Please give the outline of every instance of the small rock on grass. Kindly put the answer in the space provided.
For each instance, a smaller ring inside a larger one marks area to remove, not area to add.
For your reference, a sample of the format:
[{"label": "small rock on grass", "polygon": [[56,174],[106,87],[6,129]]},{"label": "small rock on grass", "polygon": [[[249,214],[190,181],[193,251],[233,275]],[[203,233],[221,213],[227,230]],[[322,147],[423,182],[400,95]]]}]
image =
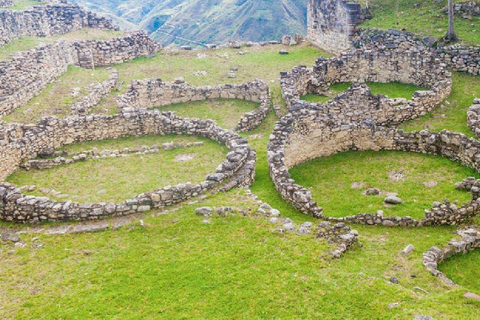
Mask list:
[{"label": "small rock on grass", "polygon": [[411,244],[409,244],[409,245],[405,247],[402,251],[402,252],[404,255],[408,255],[409,254],[415,250],[414,246]]},{"label": "small rock on grass", "polygon": [[464,298],[471,300],[473,300],[480,301],[480,296],[474,293],[468,292],[464,294]]},{"label": "small rock on grass", "polygon": [[202,208],[197,208],[195,211],[196,214],[200,215],[209,216],[213,213],[213,209],[210,207],[200,207]]},{"label": "small rock on grass", "polygon": [[2,241],[7,242],[17,243],[20,242],[20,237],[18,235],[10,233],[5,233],[4,235],[3,233],[1,237]]},{"label": "small rock on grass", "polygon": [[394,196],[389,196],[385,198],[384,202],[388,204],[396,205],[401,204],[404,202],[401,198]]}]

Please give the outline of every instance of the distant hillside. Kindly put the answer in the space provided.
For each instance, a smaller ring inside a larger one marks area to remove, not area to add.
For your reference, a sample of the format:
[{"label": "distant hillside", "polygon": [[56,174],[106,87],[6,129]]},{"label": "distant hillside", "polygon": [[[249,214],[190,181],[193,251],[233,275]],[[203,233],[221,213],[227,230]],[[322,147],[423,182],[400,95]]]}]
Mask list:
[{"label": "distant hillside", "polygon": [[283,35],[297,33],[304,34],[306,30],[306,0],[154,0],[72,0],[72,1],[112,18],[122,27],[127,29],[142,28],[151,33],[152,37],[166,45],[173,44],[186,44],[187,42],[176,37],[194,40],[200,43],[221,43],[230,40],[245,40],[258,41],[278,39]]}]

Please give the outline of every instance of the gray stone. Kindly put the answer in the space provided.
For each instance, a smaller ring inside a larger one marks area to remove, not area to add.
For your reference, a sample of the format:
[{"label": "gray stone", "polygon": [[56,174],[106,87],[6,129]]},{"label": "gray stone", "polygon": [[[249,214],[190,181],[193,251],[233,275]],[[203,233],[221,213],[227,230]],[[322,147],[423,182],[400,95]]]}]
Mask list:
[{"label": "gray stone", "polygon": [[2,241],[6,242],[10,242],[15,243],[20,242],[20,237],[17,235],[13,233],[3,233],[1,237]]},{"label": "gray stone", "polygon": [[403,202],[403,200],[398,197],[393,196],[389,196],[385,198],[384,202],[388,204],[396,205],[404,203]]},{"label": "gray stone", "polygon": [[196,214],[199,215],[208,216],[212,215],[213,211],[214,210],[210,207],[200,207],[202,208],[197,208],[195,211]]}]

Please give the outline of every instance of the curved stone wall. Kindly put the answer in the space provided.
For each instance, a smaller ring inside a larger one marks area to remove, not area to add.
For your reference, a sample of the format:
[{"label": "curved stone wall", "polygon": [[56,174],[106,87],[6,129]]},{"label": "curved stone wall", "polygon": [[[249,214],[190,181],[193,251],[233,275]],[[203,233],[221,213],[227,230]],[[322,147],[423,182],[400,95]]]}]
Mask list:
[{"label": "curved stone wall", "polygon": [[205,181],[199,184],[182,184],[172,187],[166,187],[139,195],[120,204],[83,204],[68,202],[59,202],[41,197],[26,196],[18,189],[8,183],[0,184],[0,220],[24,223],[28,222],[93,220],[145,211],[181,202],[212,189],[226,190],[236,187],[248,186],[253,182],[256,156],[255,151],[249,147],[247,141],[231,131],[219,128],[212,120],[184,119],[177,117],[172,113],[162,113],[158,111],[135,110],[131,112],[112,116],[100,116],[74,117],[60,120],[56,118],[44,118],[36,125],[26,125],[12,124],[0,129],[0,179],[2,180],[19,168],[22,161],[32,159],[44,151],[79,142],[119,138],[127,136],[180,134],[201,136],[222,143],[230,150],[225,161],[217,168],[216,172],[208,176]]},{"label": "curved stone wall", "polygon": [[472,106],[468,109],[467,116],[467,124],[472,132],[478,137],[480,138],[480,99],[476,98],[474,101]]},{"label": "curved stone wall", "polygon": [[[283,96],[289,108],[316,108],[318,112],[331,115],[347,123],[367,120],[380,125],[397,124],[407,120],[414,119],[431,111],[450,95],[452,86],[451,74],[445,68],[434,56],[427,51],[407,50],[387,50],[381,51],[359,50],[343,53],[338,57],[330,59],[319,58],[313,70],[309,69],[304,66],[295,67],[291,72],[284,74],[281,81]],[[360,99],[350,96],[345,98],[355,98],[355,104],[341,96],[336,101],[328,106],[299,100],[307,93],[321,93],[327,91],[330,84],[353,83],[376,82],[380,83],[397,82],[416,85],[428,89],[427,91],[416,91],[411,100],[401,99],[390,99],[385,96],[368,96],[363,92],[359,92]]]},{"label": "curved stone wall", "polygon": [[118,30],[118,27],[114,26],[112,22],[106,18],[98,16],[94,13],[86,11],[77,5],[66,3],[58,3],[53,4],[33,6],[23,11],[4,9],[0,9],[0,47],[10,42],[23,36],[40,37],[59,35],[84,28],[97,28]]},{"label": "curved stone wall", "polygon": [[132,33],[120,38],[102,41],[95,41],[91,40],[70,42],[62,41],[50,44],[43,44],[31,50],[18,53],[11,61],[0,61],[0,117],[10,113],[17,108],[22,106],[41,92],[48,84],[62,75],[71,64],[87,68],[101,67],[123,62],[139,57],[152,55],[161,50],[161,45],[150,39],[144,31]]},{"label": "curved stone wall", "polygon": [[[417,221],[409,217],[384,217],[378,214],[362,214],[340,218],[325,217],[322,208],[316,203],[307,189],[295,183],[288,171],[291,167],[312,159],[351,150],[361,151],[368,150],[378,151],[383,150],[389,150],[432,154],[442,156],[461,163],[478,171],[480,170],[480,142],[469,138],[462,134],[451,133],[447,131],[437,133],[424,130],[419,132],[404,132],[393,128],[379,127],[370,121],[349,122],[345,123],[328,113],[320,112],[314,108],[300,108],[292,111],[277,123],[268,146],[268,158],[271,177],[277,189],[283,198],[302,211],[317,217],[333,221],[347,221],[369,225],[380,224],[387,226],[414,226],[448,224],[455,225],[477,214],[480,210],[480,201],[477,187],[471,188],[472,194],[472,200],[460,208],[448,202],[443,203],[435,203],[431,210],[426,210],[424,219]],[[369,95],[368,91],[362,99],[355,95],[355,87],[351,89],[326,106],[332,108],[341,108],[343,99],[354,105],[364,104],[368,108]],[[377,107],[374,102],[373,108]]]},{"label": "curved stone wall", "polygon": [[236,99],[252,101],[261,104],[258,108],[245,114],[236,126],[235,130],[241,132],[250,131],[259,126],[266,118],[270,110],[271,101],[270,90],[267,84],[261,80],[257,80],[244,84],[231,84],[212,86],[205,86],[197,87],[191,86],[180,80],[173,83],[164,82],[160,79],[148,79],[144,80],[133,81],[129,87],[127,93],[117,98],[118,107],[120,113],[127,113],[139,108],[151,108],[164,106],[173,104],[222,98],[229,99]]},{"label": "curved stone wall", "polygon": [[454,282],[437,269],[440,264],[447,259],[455,255],[464,254],[477,249],[480,249],[480,233],[475,229],[468,229],[466,230],[460,230],[456,233],[460,234],[461,239],[452,239],[445,248],[441,249],[437,247],[433,247],[423,254],[423,264],[434,276],[438,277],[446,284],[450,286],[455,286]]}]

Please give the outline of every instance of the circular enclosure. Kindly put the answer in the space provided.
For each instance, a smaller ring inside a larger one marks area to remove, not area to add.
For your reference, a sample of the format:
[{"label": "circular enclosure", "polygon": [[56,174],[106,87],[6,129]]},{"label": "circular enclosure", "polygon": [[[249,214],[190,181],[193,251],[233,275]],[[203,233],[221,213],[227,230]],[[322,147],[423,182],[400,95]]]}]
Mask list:
[{"label": "circular enclosure", "polygon": [[112,116],[100,116],[74,117],[65,119],[45,118],[36,125],[25,125],[13,124],[0,128],[0,179],[4,180],[26,160],[34,159],[38,154],[64,146],[80,142],[113,139],[129,136],[154,135],[192,135],[210,139],[226,146],[229,150],[225,160],[214,173],[207,176],[205,181],[198,184],[181,184],[171,187],[166,187],[144,193],[118,204],[112,203],[81,204],[68,201],[58,202],[47,198],[24,195],[21,190],[8,183],[0,183],[0,220],[24,223],[28,222],[97,220],[112,216],[120,216],[175,204],[210,190],[218,189],[227,190],[235,187],[248,186],[253,182],[256,157],[255,151],[249,147],[247,141],[233,132],[221,128],[209,120],[185,119],[177,117],[172,113],[164,113],[139,109],[131,112]]}]

